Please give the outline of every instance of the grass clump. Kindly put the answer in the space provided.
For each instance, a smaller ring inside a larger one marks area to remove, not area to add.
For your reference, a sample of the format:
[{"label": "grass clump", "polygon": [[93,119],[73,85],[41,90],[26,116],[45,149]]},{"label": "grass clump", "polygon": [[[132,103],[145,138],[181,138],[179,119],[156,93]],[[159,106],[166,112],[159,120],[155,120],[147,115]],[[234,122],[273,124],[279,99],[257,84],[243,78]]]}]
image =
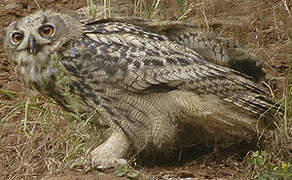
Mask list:
[{"label": "grass clump", "polygon": [[66,173],[72,169],[85,168],[86,159],[88,150],[100,141],[100,135],[98,130],[91,125],[91,118],[81,120],[75,115],[64,111],[51,100],[43,97],[29,96],[15,92],[6,90],[1,90],[2,94],[8,99],[1,102],[1,109],[5,111],[0,121],[0,138],[3,138],[6,128],[15,121],[20,121],[15,128],[14,134],[18,136],[18,145],[16,146],[13,138],[6,146],[14,146],[15,150],[17,154],[14,159],[7,162],[10,168],[3,170],[9,174],[8,178],[13,179],[24,178],[30,175],[40,176]]},{"label": "grass clump", "polygon": [[288,66],[286,78],[286,87],[284,91],[283,100],[284,112],[283,117],[278,126],[276,133],[272,135],[268,139],[267,146],[261,151],[256,151],[252,152],[247,158],[248,167],[252,170],[251,178],[262,180],[271,179],[284,180],[288,179],[292,179],[292,160],[291,162],[292,143],[291,139],[292,135],[292,128],[291,124],[292,116],[292,40],[292,29],[288,29],[288,35],[290,40],[288,44],[290,51],[287,52]]},{"label": "grass clump", "polygon": [[88,16],[92,15],[92,19],[96,19],[96,15],[97,11],[95,10],[97,10],[94,4],[93,0],[87,0],[88,14]]}]

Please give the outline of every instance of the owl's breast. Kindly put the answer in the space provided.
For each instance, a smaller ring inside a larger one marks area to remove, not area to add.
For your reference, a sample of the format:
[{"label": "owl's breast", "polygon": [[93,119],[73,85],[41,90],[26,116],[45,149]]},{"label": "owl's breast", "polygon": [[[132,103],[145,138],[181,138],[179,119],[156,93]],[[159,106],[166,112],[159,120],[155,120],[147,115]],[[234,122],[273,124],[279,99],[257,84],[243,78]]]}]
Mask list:
[{"label": "owl's breast", "polygon": [[126,66],[111,60],[109,54],[99,53],[97,49],[98,44],[84,37],[73,42],[65,48],[64,46],[58,53],[56,57],[57,59],[58,65],[54,65],[54,81],[53,81],[57,94],[61,96],[59,103],[71,111],[80,113],[89,112],[93,112],[105,106],[116,98],[119,98],[121,90],[118,83],[124,78],[127,71]]}]

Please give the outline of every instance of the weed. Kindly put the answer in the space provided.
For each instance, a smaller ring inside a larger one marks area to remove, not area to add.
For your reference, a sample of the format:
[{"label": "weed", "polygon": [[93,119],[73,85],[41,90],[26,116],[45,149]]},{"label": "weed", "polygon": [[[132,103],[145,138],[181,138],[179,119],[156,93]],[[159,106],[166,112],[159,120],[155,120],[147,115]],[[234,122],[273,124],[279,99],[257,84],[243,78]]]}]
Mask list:
[{"label": "weed", "polygon": [[133,179],[141,179],[148,180],[153,179],[148,175],[146,175],[141,172],[138,171],[133,169],[132,167],[128,166],[120,166],[122,167],[118,167],[115,169],[114,176],[121,177],[127,177]]},{"label": "weed", "polygon": [[276,179],[281,180],[292,178],[292,166],[291,162],[285,163],[287,162],[283,162],[279,164],[275,164],[269,161],[269,154],[265,151],[254,151],[256,152],[252,152],[250,156],[248,157],[247,161],[250,168],[253,169],[253,173],[252,178],[260,180],[272,179]]}]

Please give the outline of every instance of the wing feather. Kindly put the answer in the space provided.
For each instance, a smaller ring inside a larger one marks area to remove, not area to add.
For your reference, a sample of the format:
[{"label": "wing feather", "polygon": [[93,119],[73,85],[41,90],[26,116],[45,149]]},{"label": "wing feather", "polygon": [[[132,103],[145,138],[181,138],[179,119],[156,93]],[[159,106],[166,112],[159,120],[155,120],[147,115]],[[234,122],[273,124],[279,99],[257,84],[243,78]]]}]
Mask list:
[{"label": "wing feather", "polygon": [[106,48],[106,53],[103,53],[103,60],[119,57],[115,65],[119,64],[124,67],[125,63],[127,67],[125,71],[126,77],[119,82],[120,86],[130,91],[140,93],[147,93],[163,91],[169,91],[176,89],[191,91],[197,94],[213,94],[220,97],[224,100],[238,106],[258,114],[264,112],[275,103],[269,98],[269,94],[266,88],[262,85],[253,81],[251,78],[237,71],[209,62],[204,59],[193,50],[187,47],[170,40],[164,35],[155,33],[141,27],[120,22],[109,22],[105,20],[101,20],[83,24],[84,34],[91,40],[97,43],[98,48]]}]

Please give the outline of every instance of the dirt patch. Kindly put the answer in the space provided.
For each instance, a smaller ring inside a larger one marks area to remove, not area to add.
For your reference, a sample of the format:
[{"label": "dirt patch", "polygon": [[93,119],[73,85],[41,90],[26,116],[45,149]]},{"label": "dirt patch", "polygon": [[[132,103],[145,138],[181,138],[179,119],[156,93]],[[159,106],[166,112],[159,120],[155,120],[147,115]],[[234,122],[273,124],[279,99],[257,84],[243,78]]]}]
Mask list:
[{"label": "dirt patch", "polygon": [[[265,71],[268,72],[270,77],[267,82],[269,83],[276,97],[281,98],[285,87],[286,77],[288,70],[288,59],[292,60],[291,56],[292,52],[288,42],[288,29],[292,27],[292,19],[287,9],[292,9],[292,2],[286,8],[281,0],[276,3],[264,0],[253,1],[253,0],[244,1],[238,0],[224,0],[220,1],[204,1],[204,4],[200,3],[196,4],[183,19],[196,24],[207,31],[213,31],[225,37],[235,37],[248,49],[261,58]],[[28,139],[22,131],[24,110],[22,109],[14,113],[12,120],[0,124],[0,160],[1,178],[6,179],[15,179],[19,178],[38,179],[42,177],[49,180],[60,179],[112,179],[117,177],[105,174],[113,174],[113,171],[107,171],[102,174],[98,171],[91,171],[84,175],[84,172],[77,172],[78,168],[73,171],[68,172],[59,176],[55,174],[50,174],[48,167],[42,159],[42,156],[46,156],[45,149],[49,149],[46,144],[43,144],[44,151],[39,151],[28,159],[23,159],[24,155],[28,155],[34,152],[38,147],[27,148]],[[181,165],[177,165],[158,167],[134,167],[144,174],[149,174],[161,179],[176,178],[219,179],[247,179],[246,174],[243,169],[244,165],[243,160],[248,150],[240,151],[239,147],[233,151],[223,149],[216,151],[211,149],[210,152],[203,153],[200,157],[195,158]],[[0,27],[2,30],[6,28],[10,22],[34,12],[41,8],[45,9],[64,10],[74,10],[86,6],[86,0],[39,0],[35,1],[31,0],[5,0],[0,2]],[[27,98],[25,95],[29,93],[17,79],[9,62],[3,48],[3,43],[0,43],[0,88],[2,93],[0,94],[1,108],[0,115],[3,119],[14,107],[8,103],[13,100],[25,102]],[[176,19],[181,15],[178,13],[172,14],[173,9],[168,8],[178,8],[177,5],[163,4],[158,8],[162,8],[157,15],[165,19]],[[51,141],[50,136],[47,136],[48,139],[37,138],[33,141],[37,144],[46,141]],[[0,36],[0,41],[3,42],[5,31],[1,31]],[[29,166],[27,161],[34,162],[35,167]],[[40,126],[35,126],[41,131]],[[9,93],[14,91],[19,93]],[[23,103],[19,105],[23,107]]]}]

